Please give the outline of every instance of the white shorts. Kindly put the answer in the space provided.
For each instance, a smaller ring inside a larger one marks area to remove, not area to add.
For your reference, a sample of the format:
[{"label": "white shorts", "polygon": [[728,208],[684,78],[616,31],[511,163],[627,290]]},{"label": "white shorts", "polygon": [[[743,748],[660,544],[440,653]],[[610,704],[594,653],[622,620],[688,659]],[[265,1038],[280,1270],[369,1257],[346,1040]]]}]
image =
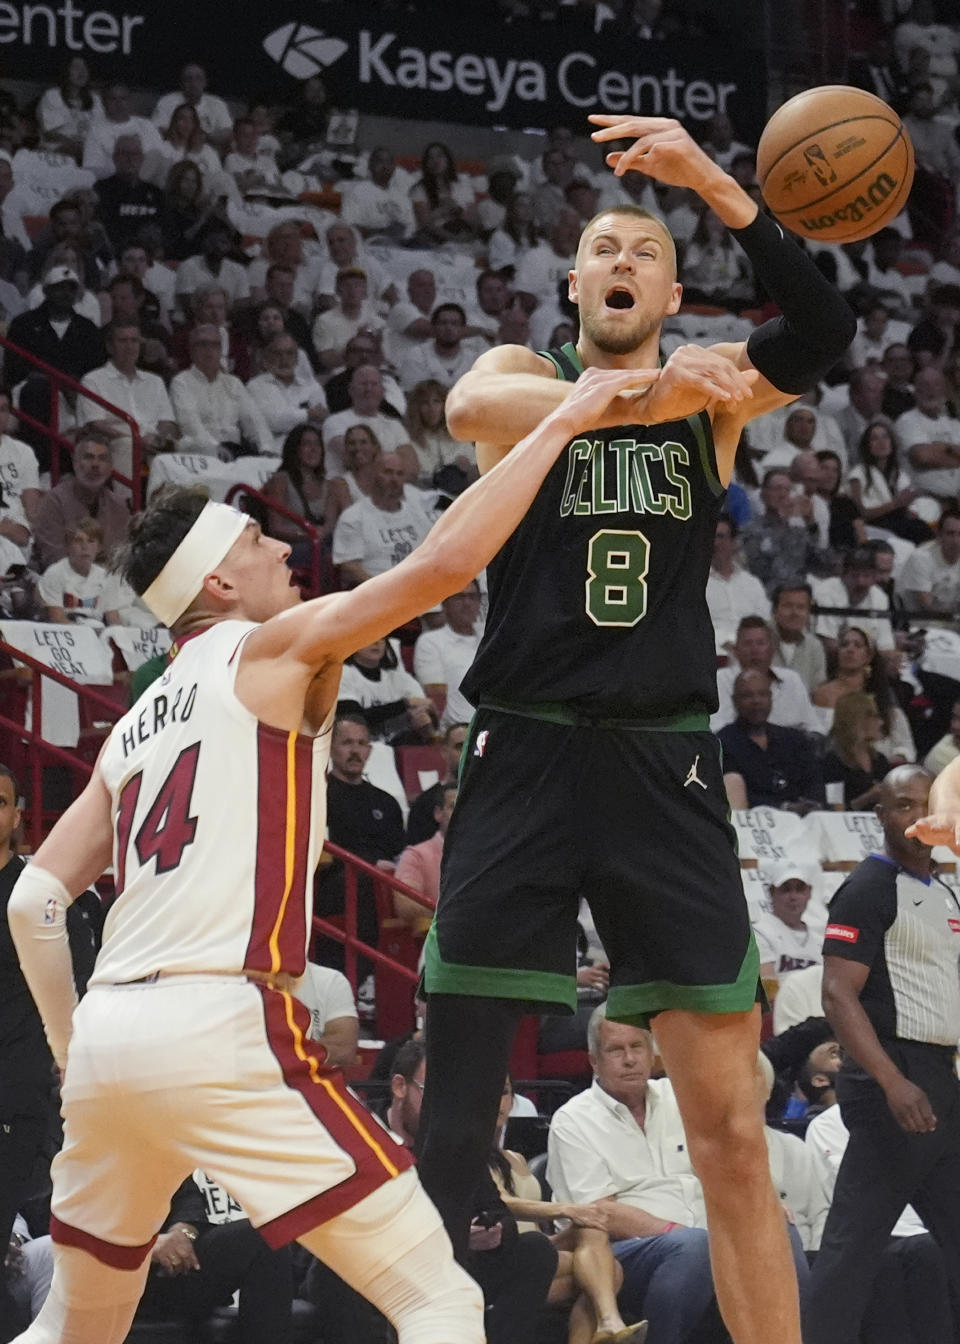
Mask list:
[{"label": "white shorts", "polygon": [[278,1247],[336,1216],[412,1165],[411,1157],[346,1089],[340,1071],[324,1066],[322,1048],[306,1040],[310,1012],[291,996],[238,978],[182,976],[145,984],[92,988],[77,1009],[63,1088],[64,1146],[54,1162],[51,1234],[56,1242],[80,1247],[118,1268],[136,1268],[147,1254],[178,1186],[196,1167],[205,1170],[234,1196],[271,1246]]}]

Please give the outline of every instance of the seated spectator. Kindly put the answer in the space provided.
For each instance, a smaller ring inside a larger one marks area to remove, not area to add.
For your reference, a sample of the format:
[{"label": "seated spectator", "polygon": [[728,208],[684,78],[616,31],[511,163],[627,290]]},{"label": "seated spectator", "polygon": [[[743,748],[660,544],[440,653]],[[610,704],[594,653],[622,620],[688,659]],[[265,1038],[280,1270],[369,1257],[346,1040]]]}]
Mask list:
[{"label": "seated spectator", "polygon": [[858,461],[857,449],[863,434],[869,425],[881,421],[890,422],[890,418],[883,413],[883,395],[886,385],[885,377],[879,367],[855,369],[851,371],[847,391],[848,401],[837,410],[835,418],[843,436],[846,453],[845,466],[849,467]]},{"label": "seated spectator", "polygon": [[809,450],[813,447],[817,429],[817,415],[814,408],[805,404],[795,404],[783,420],[780,440],[771,447],[763,459],[763,465],[766,471],[776,467],[789,469],[798,453]]},{"label": "seated spectator", "polygon": [[851,811],[871,811],[881,796],[880,783],[890,768],[889,761],[874,748],[883,735],[882,720],[874,697],[864,692],[851,692],[840,697],[835,706],[833,723],[823,764],[824,786],[838,783],[843,785],[844,809]]},{"label": "seated spectator", "polygon": [[400,297],[396,287],[384,268],[361,243],[357,232],[348,224],[338,221],[327,227],[325,235],[328,257],[320,266],[316,281],[312,306],[322,312],[337,305],[336,281],[340,271],[353,268],[362,270],[367,278],[370,301],[391,305]]},{"label": "seated spectator", "polygon": [[161,144],[145,159],[144,176],[158,187],[170,192],[171,172],[174,166],[189,160],[197,167],[203,180],[218,186],[223,175],[221,160],[215,149],[209,144],[195,107],[188,103],[181,103],[173,110],[168,124],[162,128]]},{"label": "seated spectator", "polygon": [[319,265],[305,256],[303,231],[300,221],[293,219],[284,219],[269,230],[262,244],[260,255],[249,265],[248,276],[252,296],[258,303],[270,297],[266,279],[271,268],[280,266],[289,270],[293,277],[292,294],[288,300],[301,314],[309,317],[312,312],[315,292],[319,277]]},{"label": "seated spectator", "polygon": [[109,327],[137,327],[141,338],[141,347],[138,364],[143,371],[154,374],[165,383],[177,370],[172,353],[172,341],[168,327],[158,319],[160,308],[157,299],[132,275],[119,273],[109,282],[107,294],[111,315]]},{"label": "seated spectator", "polygon": [[737,311],[755,302],[756,294],[750,263],[721,220],[708,206],[703,206],[692,238],[685,251],[681,270],[685,302],[711,304],[729,310]]},{"label": "seated spectator", "polygon": [[491,270],[506,273],[513,279],[525,256],[538,246],[540,239],[534,220],[533,198],[527,191],[515,191],[506,206],[503,221],[494,231],[487,242],[487,265]]},{"label": "seated spectator", "polygon": [[564,199],[568,207],[575,212],[583,228],[599,211],[598,205],[600,193],[591,178],[575,174],[564,189]]},{"label": "seated spectator", "polygon": [[298,373],[299,348],[292,335],[282,332],[273,337],[264,352],[264,371],[251,379],[247,385],[248,393],[261,412],[274,437],[276,451],[281,452],[286,437],[296,426],[308,423],[318,427],[327,416],[327,404],[323,389],[308,370],[306,375]]},{"label": "seated spectator", "polygon": [[200,252],[185,258],[177,269],[176,294],[187,313],[193,313],[199,292],[211,284],[220,286],[226,293],[230,305],[250,299],[250,291],[245,266],[230,258],[236,239],[232,227],[212,214],[199,235]]},{"label": "seated spectator", "polygon": [[[916,404],[913,382],[915,371],[915,361],[908,347],[903,343],[895,343],[885,349],[882,367],[882,371],[886,379],[882,403],[882,412],[894,421],[905,412],[914,408]],[[902,439],[902,426],[900,431]]]},{"label": "seated spectator", "polygon": [[415,226],[413,211],[407,188],[403,179],[397,171],[395,156],[391,150],[378,145],[371,151],[368,161],[368,177],[345,184],[341,209],[341,220],[359,230],[363,237],[386,237],[395,242],[402,242],[413,233]]},{"label": "seated spectator", "polygon": [[733,123],[727,113],[715,113],[708,122],[706,138],[702,145],[705,152],[722,168],[727,172],[734,158],[739,154],[750,151],[750,147],[736,139]]},{"label": "seated spectator", "polygon": [[274,439],[261,412],[239,380],[221,370],[221,338],[218,329],[209,325],[199,325],[191,331],[189,339],[191,366],[172,379],[170,391],[177,422],[181,428],[181,449],[228,459],[239,454],[246,444],[253,452],[274,455]]},{"label": "seated spectator", "polygon": [[[182,262],[188,259],[198,260],[196,254],[211,223],[220,222],[222,231],[232,236],[232,229],[222,218],[223,202],[207,184],[203,174],[196,162],[187,159],[176,163],[169,169],[165,184],[164,200],[159,223],[164,253],[171,261]],[[219,263],[214,259],[199,276],[188,271],[187,283],[195,288],[211,283],[212,266]],[[175,278],[175,295],[178,303],[182,295],[179,268]],[[239,278],[233,277],[238,285]]]},{"label": "seated spectator", "polygon": [[[81,273],[81,258],[77,247],[74,243],[68,241],[57,244],[51,248],[44,262],[40,281],[27,292],[25,308],[32,310],[38,308],[44,301],[44,284],[51,270],[57,267],[65,267],[80,279]],[[78,288],[73,307],[75,312],[100,326],[102,321],[101,305],[97,295],[81,284]]]},{"label": "seated spectator", "polygon": [[159,229],[155,228],[141,233],[136,240],[127,244],[118,255],[118,277],[131,278],[137,281],[146,293],[155,298],[159,306],[159,317],[168,325],[170,313],[175,305],[175,275],[173,271],[156,261],[156,254],[152,243],[146,240],[159,235]]},{"label": "seated spectator", "polygon": [[955,614],[960,606],[960,507],[952,503],[944,509],[935,539],[919,546],[908,558],[901,575],[898,590],[907,609],[918,613],[927,610]]},{"label": "seated spectator", "polygon": [[[92,235],[86,224],[84,209],[79,199],[79,193],[72,193],[51,206],[49,225],[36,239],[28,257],[29,279],[32,284],[41,279],[47,257],[52,248],[61,243],[72,243],[78,250],[83,263],[78,275],[85,287],[95,292],[102,287],[106,265],[111,255],[105,233],[98,242]],[[5,161],[0,157],[0,170]],[[0,176],[0,192],[3,184]]]},{"label": "seated spectator", "polygon": [[441,605],[446,623],[435,629],[426,630],[419,635],[414,649],[414,671],[437,710],[443,729],[452,723],[467,722],[472,716],[474,710],[458,688],[476,653],[482,628],[480,587],[475,579],[461,591],[446,598]]},{"label": "seated spectator", "polygon": [[567,315],[560,309],[559,296],[567,292],[569,273],[575,263],[575,255],[580,233],[580,224],[574,212],[566,208],[560,211],[547,239],[526,253],[518,263],[514,279],[514,291],[518,300],[530,316],[536,315],[536,337],[545,336]]},{"label": "seated spectator", "polygon": [[[446,833],[457,797],[457,785],[442,786],[441,800],[433,808],[437,829],[428,839],[404,849],[397,862],[395,877],[429,900],[434,908],[439,897],[440,870]],[[394,909],[397,917],[405,922],[416,937],[421,938],[425,936],[432,921],[432,913],[398,890],[394,895]]]},{"label": "seated spectator", "polygon": [[406,839],[408,846],[416,846],[428,839],[435,833],[438,823],[435,814],[437,808],[442,805],[445,789],[449,787],[456,788],[461,757],[468,735],[468,726],[464,723],[453,723],[448,727],[437,745],[444,759],[445,767],[443,777],[419,794],[412,802],[407,820]]},{"label": "seated spectator", "polygon": [[910,323],[891,318],[889,303],[878,297],[872,297],[863,315],[858,320],[858,331],[845,356],[853,371],[866,372],[871,365],[880,365],[889,346],[906,341],[910,331]]},{"label": "seated spectator", "polygon": [[920,491],[911,485],[899,466],[899,450],[896,436],[885,417],[867,425],[856,447],[856,463],[848,474],[849,492],[865,523],[881,528],[916,544],[932,539],[932,529],[910,508]]},{"label": "seated spectator", "polygon": [[[803,814],[823,806],[823,786],[818,762],[803,731],[771,723],[772,698],[770,677],[758,668],[739,672],[733,683],[734,720],[721,728],[717,733],[723,749],[724,776],[732,806],[752,807],[765,806]],[[727,782],[730,775],[738,777],[733,783]]]},{"label": "seated spectator", "polygon": [[[313,348],[310,329],[301,312],[292,306],[294,290],[294,273],[292,269],[274,264],[267,269],[265,284],[267,296],[262,304],[244,314],[247,318],[253,322],[253,333],[247,337],[255,347],[261,347],[280,330],[286,330],[293,336],[303,357],[297,364],[301,369],[305,361],[315,374],[318,370],[319,361]],[[262,315],[268,308],[279,312],[281,321],[278,329],[274,324],[269,333],[264,330]]]},{"label": "seated spectator", "polygon": [[99,95],[90,89],[90,70],[83,56],[74,56],[67,64],[57,85],[47,89],[41,97],[37,106],[36,117],[43,147],[54,152],[66,154],[77,160],[81,158],[84,142],[93,122],[103,116],[103,106]]},{"label": "seated spectator", "polygon": [[127,537],[130,515],[128,507],[111,489],[112,464],[109,445],[93,430],[83,430],[77,437],[73,458],[74,473],[62,476],[57,485],[43,495],[36,513],[34,535],[37,557],[43,570],[67,555],[66,530],[83,519],[93,517],[102,529],[102,544],[96,556],[98,562],[109,562],[115,550]]},{"label": "seated spectator", "polygon": [[469,338],[477,338],[486,344],[477,346],[480,353],[487,346],[501,343],[498,337],[502,322],[511,308],[518,308],[509,285],[502,275],[488,268],[479,272],[475,282],[476,300],[465,310],[467,324],[464,335]]},{"label": "seated spectator", "polygon": [[421,342],[408,352],[397,372],[402,389],[407,393],[418,383],[428,379],[436,380],[448,389],[471,368],[480,351],[474,341],[465,341],[466,321],[465,311],[459,304],[447,303],[438,306],[431,315],[431,339]]},{"label": "seated spectator", "polygon": [[923,768],[936,777],[960,752],[960,699],[954,703],[951,711],[949,732],[939,739],[927,753],[923,760]]},{"label": "seated spectator", "polygon": [[820,487],[823,481],[822,465],[817,454],[810,450],[803,450],[796,454],[789,468],[789,472],[795,493],[798,498],[801,489],[811,505],[811,517],[817,528],[817,539],[821,550],[826,551],[830,548],[831,507],[820,493]]},{"label": "seated spectator", "polygon": [[[533,189],[533,216],[538,229],[545,234],[552,229],[561,210],[573,209],[567,201],[566,190],[577,175],[577,165],[567,149],[548,144],[540,159],[539,183]],[[583,180],[591,180],[585,176]]]},{"label": "seated spectator", "polygon": [[912,329],[907,339],[908,346],[921,361],[926,354],[931,358],[925,361],[933,363],[942,369],[946,361],[956,348],[957,327],[960,322],[960,285],[938,285],[930,290],[925,315]]},{"label": "seated spectator", "polygon": [[406,286],[406,298],[400,299],[391,308],[387,316],[384,338],[394,364],[399,366],[414,350],[433,337],[432,315],[436,305],[436,281],[433,271],[426,268],[417,268],[408,275]]},{"label": "seated spectator", "polygon": [[407,431],[399,418],[384,411],[385,387],[382,373],[374,364],[360,364],[352,371],[348,387],[349,405],[347,409],[329,416],[323,426],[323,435],[332,471],[339,468],[343,461],[344,436],[350,426],[361,423],[370,428],[384,452],[401,451],[409,462],[411,451]]},{"label": "seated spectator", "polygon": [[842,627],[853,621],[868,634],[882,655],[889,655],[888,662],[892,665],[896,658],[894,638],[889,616],[890,603],[887,595],[877,584],[877,570],[874,552],[865,545],[845,555],[841,576],[818,581],[814,588],[815,600],[819,608],[846,608],[842,614],[822,614],[818,616],[815,629],[818,636],[823,640],[828,658],[835,653]]},{"label": "seated spectator", "polygon": [[426,247],[449,242],[471,242],[476,235],[478,225],[474,191],[468,179],[459,177],[451,150],[441,142],[427,144],[421,156],[421,176],[409,192],[416,228],[415,239]]},{"label": "seated spectator", "polygon": [[[308,522],[325,538],[332,527],[330,516],[330,483],[325,476],[325,454],[319,430],[313,424],[303,424],[290,431],[283,443],[279,468],[264,485],[263,493]],[[279,512],[268,511],[265,531],[271,536],[287,542],[293,547],[292,560],[296,563],[302,558],[297,554],[298,547],[305,551],[310,547],[304,547],[305,536],[304,531]]]},{"label": "seated spectator", "polygon": [[822,1014],[822,965],[818,964],[792,974],[778,990],[773,1006],[773,1028],[775,1036],[779,1036],[793,1026],[804,1023],[809,1018],[819,1018]]},{"label": "seated spectator", "polygon": [[377,462],[381,452],[380,441],[367,424],[357,423],[347,429],[343,442],[344,471],[342,476],[330,480],[329,513],[333,525],[346,508],[361,498],[370,496],[377,469]]},{"label": "seated spectator", "polygon": [[194,108],[203,131],[213,144],[222,151],[229,142],[232,131],[233,121],[226,103],[219,97],[207,92],[207,73],[200,64],[192,63],[185,66],[181,73],[179,90],[163,95],[156,103],[152,116],[153,123],[160,128],[168,126],[177,107],[186,104]]},{"label": "seated spectator", "polygon": [[341,582],[347,587],[353,587],[393,567],[423,541],[432,524],[418,501],[404,497],[405,470],[402,459],[398,453],[386,452],[378,456],[370,495],[349,506],[338,518],[333,535],[333,562],[340,567]]},{"label": "seated spectator", "polygon": [[[597,1206],[580,1206],[544,1200],[539,1179],[531,1170],[522,1154],[494,1146],[489,1171],[505,1205],[518,1222],[520,1231],[532,1230],[561,1218],[566,1224],[563,1230],[549,1235],[559,1254],[559,1264],[546,1301],[552,1305],[573,1305],[568,1324],[568,1339],[643,1344],[647,1329],[646,1321],[627,1328],[615,1301],[624,1276],[612,1252],[606,1232],[607,1215]],[[497,1127],[502,1137],[516,1097],[509,1075],[503,1091]]]},{"label": "seated spectator", "polygon": [[372,741],[384,741],[391,745],[416,745],[432,737],[436,718],[433,708],[418,680],[403,666],[392,643],[384,638],[359,649],[344,661],[337,704],[346,712],[358,712],[366,722]]},{"label": "seated spectator", "polygon": [[408,466],[411,483],[427,487],[433,484],[437,472],[447,466],[456,466],[464,473],[465,484],[477,477],[477,469],[468,445],[453,439],[447,428],[445,416],[445,402],[448,388],[442,383],[433,379],[427,379],[414,385],[409,391],[405,421],[413,457]]},{"label": "seated spectator", "polygon": [[84,142],[82,163],[84,168],[90,169],[97,179],[104,179],[114,172],[113,151],[118,138],[131,136],[137,137],[145,154],[158,149],[161,139],[156,128],[146,119],[132,114],[130,104],[130,90],[125,84],[115,82],[105,88],[103,94],[103,115],[92,120]]},{"label": "seated spectator", "polygon": [[[219,285],[209,284],[198,291],[195,298],[194,326],[177,328],[173,342],[173,354],[179,368],[188,368],[190,363],[190,340],[195,326],[203,325],[215,328],[219,334],[220,354],[220,367],[223,373],[232,373],[243,382],[253,373],[250,348],[229,317],[230,302],[227,291]],[[282,323],[275,319],[270,325],[269,339],[282,330]]]},{"label": "seated spectator", "polygon": [[761,489],[762,513],[742,530],[742,546],[750,572],[760,579],[769,594],[777,585],[824,565],[825,558],[818,544],[817,529],[809,499],[804,495],[794,497],[788,472],[780,468],[774,468],[764,473]]},{"label": "seated spectator", "polygon": [[652,1333],[682,1344],[692,1337],[713,1298],[702,1191],[689,1162],[686,1139],[673,1090],[667,1079],[652,1080],[653,1048],[649,1031],[606,1020],[606,1005],[600,1004],[591,1016],[588,1037],[593,1086],[561,1105],[550,1122],[547,1176],[556,1200],[584,1205],[601,1201],[608,1214],[608,1233],[624,1276],[617,1303],[627,1319],[648,1317]]},{"label": "seated spectator", "polygon": [[760,973],[764,980],[770,979],[780,982],[791,973],[822,962],[822,926],[804,919],[812,893],[811,875],[805,864],[789,857],[778,861],[769,872],[769,894],[772,910],[759,915],[753,922],[761,963]]},{"label": "seated spectator", "polygon": [[929,285],[960,285],[960,232],[953,231],[942,242],[938,252],[938,258],[931,267],[927,277]]},{"label": "seated spectator", "polygon": [[273,152],[261,144],[261,135],[256,123],[249,116],[235,119],[233,126],[233,148],[224,156],[224,171],[232,177],[240,194],[244,196],[280,186],[280,173]]},{"label": "seated spectator", "polygon": [[773,623],[774,663],[798,673],[810,694],[826,679],[826,658],[822,642],[811,632],[812,592],[810,585],[802,581],[781,584],[774,590],[772,615]]},{"label": "seated spectator", "polygon": [[761,616],[747,616],[740,620],[733,650],[735,665],[719,668],[717,676],[719,708],[711,718],[711,729],[715,731],[734,720],[733,685],[738,671],[758,670],[767,676],[772,696],[771,722],[780,726],[816,731],[818,724],[806,687],[797,673],[786,668],[773,665],[774,642],[768,623]]},{"label": "seated spectator", "polygon": [[330,1067],[345,1068],[356,1063],[359,1031],[357,1010],[350,983],[344,975],[336,970],[308,960],[304,975],[293,988],[294,996],[310,1011],[311,1023],[306,1038],[323,1046],[327,1054],[326,1062]]},{"label": "seated spectator", "polygon": [[406,413],[407,401],[395,378],[389,371],[383,352],[381,332],[360,331],[348,341],[344,353],[344,367],[333,374],[324,382],[324,390],[330,412],[334,414],[348,410],[351,404],[350,385],[354,371],[362,365],[371,365],[379,371],[383,387],[383,398],[377,411],[389,416],[400,417]]},{"label": "seated spectator", "polygon": [[862,544],[866,538],[865,527],[856,504],[848,495],[843,487],[841,458],[834,451],[823,449],[815,454],[819,469],[819,479],[817,494],[825,503],[829,512],[828,537],[830,548],[835,551],[845,552]]},{"label": "seated spectator", "polygon": [[103,530],[94,518],[85,518],[65,528],[66,556],[47,567],[39,581],[39,596],[46,609],[45,618],[48,622],[62,624],[80,623],[91,620],[110,625],[121,623],[118,611],[119,594],[116,580],[94,559],[103,549]]},{"label": "seated spectator", "polygon": [[486,242],[495,230],[502,225],[507,211],[523,175],[516,158],[509,154],[495,156],[488,160],[486,168],[487,187],[485,195],[476,203],[478,234]]},{"label": "seated spectator", "polygon": [[891,312],[897,316],[910,316],[913,309],[913,298],[905,276],[900,269],[904,246],[904,237],[897,229],[888,226],[873,234],[865,251],[867,263],[867,285],[887,302]]},{"label": "seated spectator", "polygon": [[310,149],[323,146],[330,114],[327,94],[323,79],[318,75],[313,75],[298,85],[296,98],[293,104],[283,115],[277,123],[277,131],[284,149],[285,162],[291,165],[300,162]]},{"label": "seated spectator", "polygon": [[0,537],[23,549],[29,545],[32,527],[42,495],[39,486],[39,477],[36,457],[29,445],[10,435],[11,403],[9,392],[0,390]]},{"label": "seated spectator", "polygon": [[836,654],[834,677],[816,688],[813,697],[814,704],[821,707],[824,726],[832,721],[832,711],[840,697],[854,691],[865,691],[874,697],[882,721],[882,733],[878,748],[890,761],[891,766],[916,760],[916,751],[909,723],[892,690],[884,659],[878,656],[875,645],[866,632],[855,626],[847,626],[842,630]]},{"label": "seated spectator", "polygon": [[349,267],[338,272],[336,283],[337,306],[319,314],[312,329],[312,342],[322,369],[330,371],[344,363],[345,347],[350,338],[362,330],[381,330],[384,324],[374,304],[368,297],[368,285],[366,272],[358,267]]},{"label": "seated spectator", "polygon": [[160,220],[163,203],[163,194],[158,187],[143,177],[144,153],[139,137],[131,135],[120,135],[114,142],[112,158],[113,173],[97,181],[95,189],[99,203],[98,213],[111,244],[116,252],[137,236],[141,227]]},{"label": "seated spectator", "polygon": [[290,1339],[293,1295],[292,1259],[289,1245],[273,1251],[249,1221],[238,1203],[200,1170],[175,1191],[167,1219],[150,1252],[150,1272],[137,1312],[138,1321],[179,1321],[193,1333],[199,1331],[217,1306],[229,1305],[237,1292],[239,1334],[243,1340]]},{"label": "seated spectator", "polygon": [[950,414],[946,404],[946,384],[943,374],[937,367],[919,369],[914,380],[916,408],[904,412],[896,421],[896,430],[910,466],[914,485],[920,495],[929,496],[941,503],[954,502],[960,492],[960,421]]},{"label": "seated spectator", "polygon": [[[112,324],[105,335],[109,360],[105,365],[86,374],[82,381],[82,385],[133,417],[138,427],[141,448],[147,455],[172,449],[181,435],[168,394],[161,377],[137,368],[143,343],[139,327],[118,321]],[[77,418],[81,425],[90,427],[109,442],[114,469],[128,478],[132,478],[132,441],[130,427],[126,422],[111,416],[107,409],[87,398],[78,397]]]}]

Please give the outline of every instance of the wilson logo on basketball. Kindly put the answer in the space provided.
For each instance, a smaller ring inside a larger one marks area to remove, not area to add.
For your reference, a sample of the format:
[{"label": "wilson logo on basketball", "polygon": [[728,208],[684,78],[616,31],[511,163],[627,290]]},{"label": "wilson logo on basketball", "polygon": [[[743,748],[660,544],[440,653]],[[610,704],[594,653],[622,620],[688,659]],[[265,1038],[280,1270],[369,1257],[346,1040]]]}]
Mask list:
[{"label": "wilson logo on basketball", "polygon": [[828,924],[824,936],[825,938],[832,938],[850,943],[857,943],[859,936],[859,930],[855,928],[838,924]]},{"label": "wilson logo on basketball", "polygon": [[[804,217],[801,222],[804,230],[810,232],[833,228],[836,224],[846,222],[858,222],[875,209],[881,207],[890,195],[899,185],[899,181],[885,172],[880,174],[869,187],[850,202],[826,214],[815,217]],[[818,171],[817,176],[823,180]]]}]

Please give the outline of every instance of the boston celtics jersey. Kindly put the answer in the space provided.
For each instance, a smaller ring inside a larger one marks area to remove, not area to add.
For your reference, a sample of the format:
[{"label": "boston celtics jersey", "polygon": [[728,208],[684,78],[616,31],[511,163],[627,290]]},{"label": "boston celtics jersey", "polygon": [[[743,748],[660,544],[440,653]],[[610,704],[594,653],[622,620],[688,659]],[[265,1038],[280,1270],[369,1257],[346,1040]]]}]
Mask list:
[{"label": "boston celtics jersey", "polygon": [[[716,521],[725,491],[719,482],[709,417],[704,413],[685,420],[651,426],[628,425],[579,433],[562,451],[521,523],[488,568],[489,610],[485,632],[462,690],[475,705],[491,701],[527,705],[560,702],[590,718],[644,719],[715,710],[717,703],[714,635],[705,596]],[[547,352],[561,378],[575,380],[583,370],[574,346]]]}]

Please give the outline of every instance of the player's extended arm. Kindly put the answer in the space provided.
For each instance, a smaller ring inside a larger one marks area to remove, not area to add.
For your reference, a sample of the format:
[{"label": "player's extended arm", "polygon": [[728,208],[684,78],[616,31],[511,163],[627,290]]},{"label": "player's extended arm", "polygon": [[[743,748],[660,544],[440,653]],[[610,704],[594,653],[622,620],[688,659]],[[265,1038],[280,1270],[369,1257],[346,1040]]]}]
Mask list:
[{"label": "player's extended arm", "polygon": [[936,777],[931,787],[929,798],[930,813],[907,828],[905,834],[909,837],[917,837],[926,845],[948,845],[955,853],[960,854],[960,757],[955,757]]},{"label": "player's extended arm", "polygon": [[59,1068],[64,1068],[76,996],[65,915],[71,901],[100,877],[110,864],[112,853],[111,799],[97,767],[83,792],[60,819],[17,881],[8,904],[9,926],[25,978],[39,1010],[52,1054]]}]

